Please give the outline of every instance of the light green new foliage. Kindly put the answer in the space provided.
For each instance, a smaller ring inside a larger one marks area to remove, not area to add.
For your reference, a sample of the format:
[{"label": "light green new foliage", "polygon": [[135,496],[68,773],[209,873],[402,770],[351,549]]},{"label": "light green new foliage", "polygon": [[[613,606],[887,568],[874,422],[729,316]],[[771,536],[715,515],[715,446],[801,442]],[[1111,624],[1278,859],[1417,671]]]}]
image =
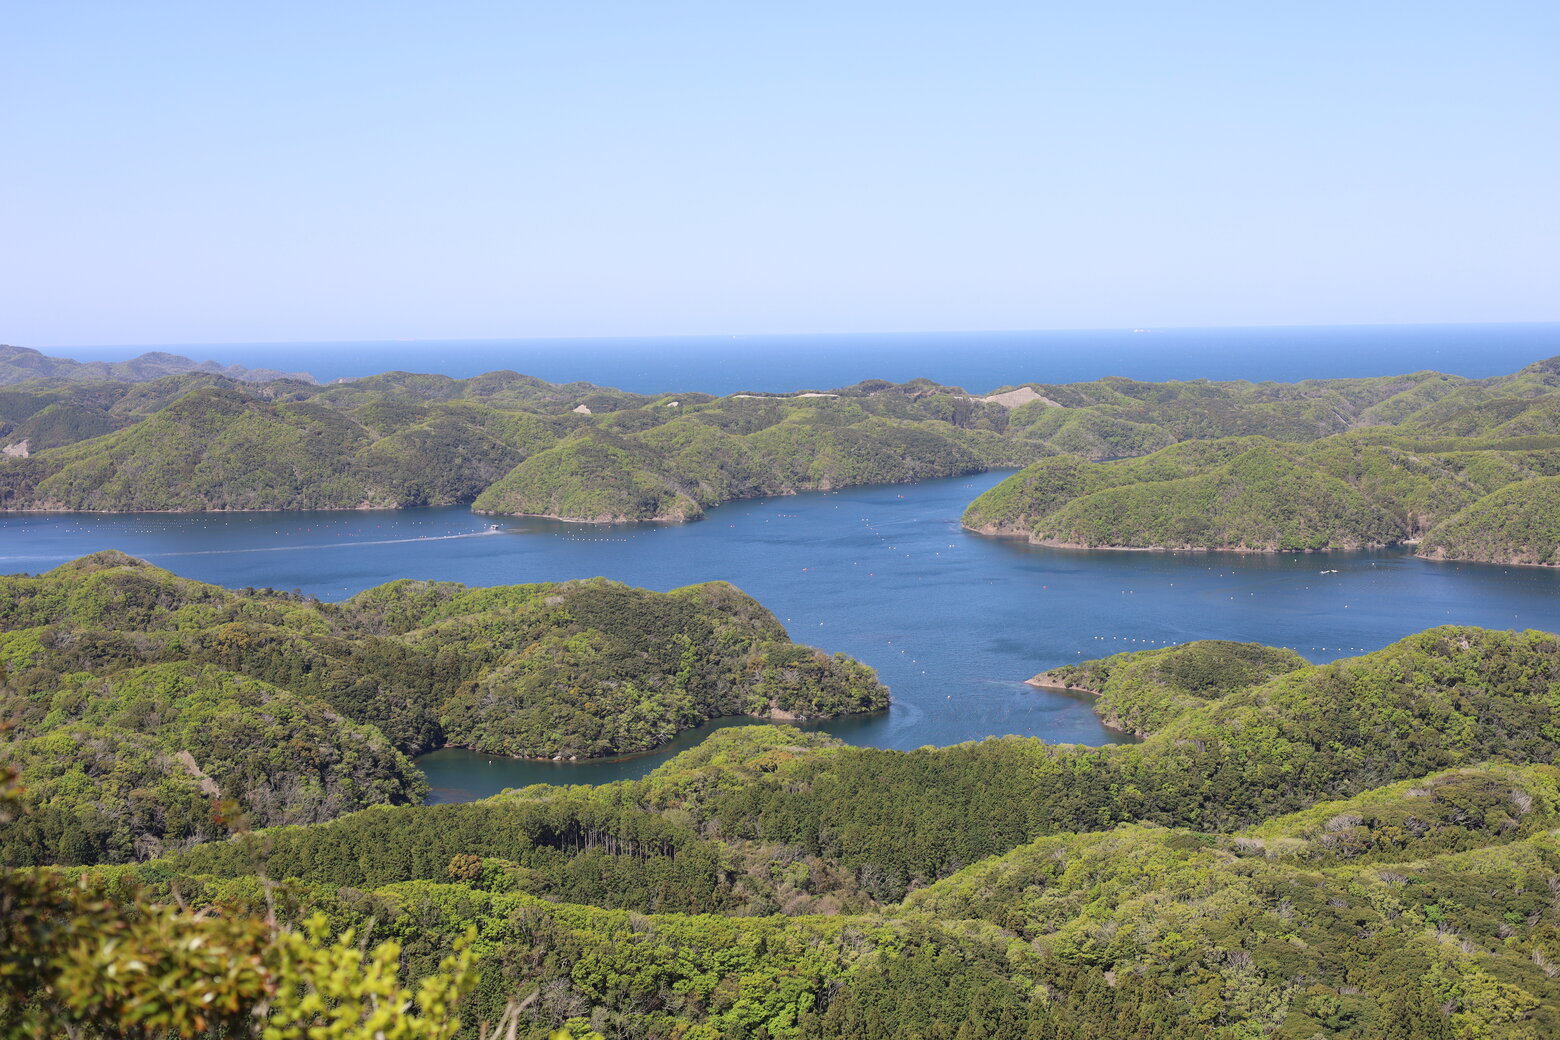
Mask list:
[{"label": "light green new foliage", "polygon": [[[114,894],[133,888],[244,918],[274,906],[284,923],[323,913],[335,933],[397,944],[400,980],[434,975],[473,927],[472,965],[482,976],[459,1000],[464,1037],[493,1022],[537,1039],[564,1024],[577,1035],[644,1036],[658,1040],[923,1038],[1015,1040],[1546,1040],[1560,1029],[1560,733],[1554,722],[1560,643],[1553,635],[1443,626],[1355,659],[1308,667],[1287,651],[1213,640],[1090,661],[1066,673],[1091,688],[1116,687],[1120,707],[1156,720],[1143,742],[1095,749],[1012,737],[906,752],[856,747],[774,726],[722,731],[639,780],[590,788],[536,786],[475,803],[379,809],[197,846],[150,863],[78,870]],[[379,614],[387,628],[406,630],[464,596],[500,611],[506,596],[410,585],[404,611]],[[375,998],[342,997],[362,1018],[417,986],[374,984]],[[357,968],[342,954],[301,960],[387,980],[390,966]],[[516,603],[535,603],[535,588],[510,592]],[[313,1014],[303,985],[288,991]],[[612,614],[615,593],[593,607]],[[438,623],[460,622],[463,603]]]},{"label": "light green new foliage", "polygon": [[[1543,905],[1560,846],[1544,834],[1496,852],[1482,850],[1334,874],[1309,871],[1262,854],[1260,842],[1133,825],[1101,834],[1046,837],[912,894],[905,906],[941,919],[971,918],[995,924],[1066,962],[1169,979],[1202,997],[1185,1010],[1206,1035],[1233,1038],[1384,1035],[1352,1031],[1402,989],[1426,988],[1428,998],[1446,1001],[1451,1036],[1533,1038],[1543,1035],[1531,1018],[1555,988],[1530,966],[1553,944],[1548,927],[1530,928],[1521,942],[1500,939],[1515,932],[1493,908],[1467,901],[1482,886],[1498,885],[1509,916]],[[1361,999],[1352,1017],[1337,1015],[1350,992]],[[1404,889],[1399,871],[1416,876],[1417,888]],[[1447,933],[1466,937],[1462,946],[1443,940]]]},{"label": "light green new foliage", "polygon": [[1425,535],[1420,553],[1438,559],[1550,565],[1560,564],[1560,477],[1548,477],[1514,484],[1492,493],[1438,524]]},{"label": "light green new foliage", "polygon": [[1084,689],[1100,695],[1095,709],[1109,725],[1146,737],[1180,716],[1234,691],[1256,686],[1272,678],[1308,665],[1297,652],[1247,643],[1207,640],[1170,647],[1121,653],[1108,658],[1060,667],[1034,678],[1035,684]]},{"label": "light green new foliage", "polygon": [[275,967],[276,987],[264,1014],[263,1040],[447,1040],[459,1032],[461,1022],[455,1009],[461,995],[474,981],[470,943],[476,934],[473,927],[455,945],[456,952],[442,963],[439,971],[419,981],[416,993],[399,982],[399,944],[386,940],[365,956],[349,929],[333,943],[328,942],[329,927],[324,915],[316,914],[304,922],[303,932],[289,931],[280,933]]},{"label": "light green new foliage", "polygon": [[613,435],[589,431],[530,457],[476,497],[474,508],[482,512],[543,515],[599,521],[692,519],[703,511],[673,477],[660,472],[660,460],[639,445]]},{"label": "light green new foliage", "polygon": [[[1554,554],[1546,542],[1547,477],[1560,470],[1560,439],[1549,437],[1524,442],[1418,438],[1399,431],[1364,430],[1299,444],[1247,437],[1178,444],[1141,458],[1092,465],[1068,458],[1045,459],[1000,483],[972,503],[964,517],[965,526],[987,533],[1023,535],[1036,542],[1087,547],[1192,548],[1268,551],[1343,549],[1397,544],[1423,535],[1443,553],[1473,560]],[[1498,489],[1511,486],[1493,506],[1471,510],[1470,519],[1448,536],[1438,534],[1450,517]],[[1503,521],[1482,519],[1499,513]]]},{"label": "light green new foliage", "polygon": [[[1492,467],[1443,458],[1457,451],[1554,451],[1560,367],[1551,361],[1497,379],[1473,381],[1426,372],[1364,380],[1312,380],[1294,384],[1195,381],[1152,383],[1116,378],[1070,385],[1026,384],[1037,397],[1012,409],[924,379],[896,385],[881,380],[801,395],[683,393],[650,397],[579,383],[555,385],[507,371],[465,379],[394,372],[319,388],[296,383],[244,384],[210,375],[172,375],[144,383],[21,386],[0,396],[0,445],[30,444],[30,458],[0,457],[0,508],[137,509],[353,508],[475,502],[481,511],[542,514],[594,522],[697,519],[710,506],[736,498],[947,476],[1033,462],[1063,453],[1085,460],[1157,455],[1145,468],[1102,467],[1069,497],[1177,477],[1204,477],[1157,498],[1123,490],[1103,500],[1103,526],[1089,508],[1040,533],[1042,539],[1108,545],[1181,544],[1260,548],[1322,548],[1407,538],[1506,482],[1556,472],[1530,459],[1503,478]],[[1255,438],[1296,446],[1325,439],[1345,451],[1287,453],[1293,470],[1272,457],[1239,473],[1218,472],[1210,458],[1194,471],[1163,454],[1178,445]],[[1006,491],[982,499],[968,517],[973,527],[1026,535],[1065,502],[1023,502]]]},{"label": "light green new foliage", "polygon": [[[400,945],[388,940],[366,950],[350,929],[332,941],[325,916],[315,913],[297,929],[282,927],[240,909],[213,905],[199,912],[151,900],[133,886],[110,893],[89,876],[75,881],[45,870],[0,870],[0,1026],[8,1037],[71,1037],[92,1040],[119,1037],[258,1037],[264,1040],[449,1040],[462,1030],[457,1005],[476,980],[471,949],[474,928],[452,938],[450,955],[412,987],[401,982]],[[0,774],[0,827],[13,825],[23,810],[14,770]]]},{"label": "light green new foliage", "polygon": [[484,589],[448,583],[394,582],[335,605],[271,592],[235,592],[187,580],[110,551],[64,565],[44,575],[0,578],[0,715],[15,724],[6,753],[28,779],[36,811],[0,841],[0,863],[96,863],[146,858],[220,836],[205,806],[211,795],[236,799],[257,825],[319,822],[372,805],[416,804],[427,784],[406,756],[449,744],[524,757],[585,757],[647,751],[704,722],[731,715],[815,719],[882,710],[889,694],[869,668],[848,658],[793,644],[772,614],[735,587],[716,581],[660,594],[599,579]]},{"label": "light green new foliage", "polygon": [[27,697],[0,693],[0,702],[18,726],[6,749],[6,759],[23,771],[40,814],[20,828],[58,832],[59,851],[69,861],[140,856],[219,835],[209,818],[208,797],[238,798],[261,822],[314,822],[370,805],[417,803],[427,791],[426,780],[377,728],[344,719],[316,699],[207,665],[168,663],[117,671],[109,678],[77,672],[43,684]]},{"label": "light green new foliage", "polygon": [[1249,845],[1267,856],[1307,862],[1366,863],[1464,851],[1525,840],[1555,826],[1560,813],[1560,771],[1549,765],[1525,766],[1488,764],[1442,772],[1377,788],[1348,799],[1321,802],[1309,808],[1265,822],[1241,832]]}]

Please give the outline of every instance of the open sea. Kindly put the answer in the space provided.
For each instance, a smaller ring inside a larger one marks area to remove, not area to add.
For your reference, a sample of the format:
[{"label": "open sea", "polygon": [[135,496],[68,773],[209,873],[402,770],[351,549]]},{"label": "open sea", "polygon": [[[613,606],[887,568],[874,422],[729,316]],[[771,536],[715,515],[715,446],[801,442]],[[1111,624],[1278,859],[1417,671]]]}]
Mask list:
[{"label": "open sea", "polygon": [[[1092,745],[1124,739],[1100,725],[1087,698],[1028,687],[1023,679],[1061,663],[1206,637],[1290,646],[1317,662],[1369,652],[1424,628],[1447,623],[1560,631],[1560,571],[1426,562],[1402,552],[1259,556],[1054,550],[967,534],[958,524],[967,503],[1007,474],[990,475],[729,503],[695,524],[598,527],[529,519],[493,523],[462,508],[333,513],[0,515],[0,572],[38,572],[98,549],[117,548],[188,577],[232,587],[267,586],[337,599],[403,576],[487,585],[602,576],[659,590],[715,579],[736,583],[771,609],[798,641],[850,654],[873,666],[893,691],[893,707],[879,715],[820,726],[852,744],[908,749],[1011,733]],[[1206,377],[1286,380],[1389,374],[1432,368],[1477,378],[1509,372],[1560,352],[1560,324],[777,337],[165,347],[201,358],[311,372],[322,380],[400,368],[461,376],[506,367],[554,381],[584,380],[633,390],[786,391],[924,376],[977,391],[1028,381],[1065,382],[1115,374],[1150,380]],[[437,801],[466,800],[528,783],[594,783],[636,777],[722,726],[763,723],[725,719],[686,734],[653,755],[580,763],[514,761],[452,749],[421,757]],[[80,359],[123,359],[142,348],[55,348]]]},{"label": "open sea", "polygon": [[1088,380],[1115,375],[1150,381],[1205,378],[1292,381],[1314,378],[1392,375],[1429,369],[1478,378],[1504,374],[1560,352],[1560,323],[1521,324],[1132,329],[881,334],[499,340],[449,340],[268,344],[190,344],[45,348],[45,352],[86,360],[121,360],[145,350],[163,350],[205,360],[307,372],[324,381],[394,370],[441,373],[461,377],[507,368],[553,382],[584,381],[638,392],[697,391],[720,394],[754,390],[781,392],[834,388],[873,378],[903,381],[923,377],[978,393],[1030,381],[1056,383]]}]

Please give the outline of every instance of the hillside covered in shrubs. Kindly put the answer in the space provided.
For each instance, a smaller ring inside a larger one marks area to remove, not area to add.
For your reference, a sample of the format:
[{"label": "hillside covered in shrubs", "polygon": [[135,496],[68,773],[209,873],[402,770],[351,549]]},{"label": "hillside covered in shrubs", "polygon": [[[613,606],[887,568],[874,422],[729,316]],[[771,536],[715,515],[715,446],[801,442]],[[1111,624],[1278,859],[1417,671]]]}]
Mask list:
[{"label": "hillside covered in shrubs", "polygon": [[[1115,377],[1077,384],[1031,383],[982,396],[924,379],[898,384],[877,380],[805,394],[636,394],[581,383],[553,384],[508,371],[464,379],[396,372],[325,386],[282,378],[256,384],[197,369],[146,380],[41,373],[0,390],[0,509],[73,511],[347,509],[466,504],[487,513],[549,516],[585,522],[686,521],[730,499],[935,478],[1038,463],[971,513],[971,527],[1037,535],[1039,541],[1086,545],[1182,545],[1273,549],[1382,544],[1409,538],[1506,483],[1552,473],[1547,458],[1560,442],[1560,364],[1551,359],[1509,376],[1476,381],[1427,371],[1396,377],[1273,383],[1189,381],[1150,383]],[[1155,460],[1144,469],[1104,461],[1129,457]],[[1144,493],[1133,489],[1172,479],[1185,483]],[[1110,490],[1105,498],[1072,506],[1073,499]]]},{"label": "hillside covered in shrubs", "polygon": [[1560,777],[1552,691],[1560,684],[1560,638],[1446,626],[1361,657],[1310,667],[1282,650],[1204,642],[1086,663],[1068,674],[1116,695],[1115,712],[1152,711],[1142,743],[1090,748],[1013,737],[907,752],[859,748],[778,726],[723,730],[639,780],[592,788],[535,786],[470,804],[384,808],[192,846],[141,864],[72,871],[117,898],[222,910],[226,919],[277,912],[281,925],[314,914],[365,943],[394,943],[394,964],[407,979],[431,977],[461,948],[479,977],[456,1005],[468,1037],[484,1023],[514,1021],[518,1036],[709,1038],[991,1037],[999,1040],[1343,1038],[1362,1040],[1540,1040],[1560,1030]]},{"label": "hillside covered in shrubs", "polygon": [[128,861],[219,835],[208,801],[231,800],[257,825],[319,822],[367,806],[417,804],[428,787],[407,756],[448,744],[522,757],[589,757],[653,749],[687,728],[721,716],[823,718],[886,708],[888,693],[864,664],[792,643],[771,613],[729,584],[709,583],[662,594],[596,580],[489,589],[399,580],[334,605],[268,591],[235,592],[183,579],[118,553],[104,551],[38,576],[0,577],[0,713],[9,725],[4,753],[29,789],[33,810],[0,847],[7,862],[91,863]]}]

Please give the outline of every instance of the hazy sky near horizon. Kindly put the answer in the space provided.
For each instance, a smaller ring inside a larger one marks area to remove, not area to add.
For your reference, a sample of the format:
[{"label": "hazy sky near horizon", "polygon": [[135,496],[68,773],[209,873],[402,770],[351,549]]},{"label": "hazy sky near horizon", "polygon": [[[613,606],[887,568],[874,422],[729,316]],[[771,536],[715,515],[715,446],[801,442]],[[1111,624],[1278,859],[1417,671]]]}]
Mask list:
[{"label": "hazy sky near horizon", "polygon": [[11,4],[3,18],[0,341],[33,346],[302,340],[1559,320],[1560,162],[1560,6],[1548,0],[1465,3],[808,3],[87,3]]}]

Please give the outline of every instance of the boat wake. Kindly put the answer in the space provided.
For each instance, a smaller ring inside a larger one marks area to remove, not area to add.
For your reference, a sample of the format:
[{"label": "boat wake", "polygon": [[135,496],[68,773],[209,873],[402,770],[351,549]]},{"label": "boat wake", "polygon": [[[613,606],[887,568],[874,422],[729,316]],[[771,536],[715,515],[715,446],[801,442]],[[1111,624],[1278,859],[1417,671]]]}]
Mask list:
[{"label": "boat wake", "polygon": [[304,545],[285,545],[231,549],[195,550],[144,553],[142,558],[153,559],[176,557],[247,554],[252,553],[330,550],[359,547],[445,541],[485,537],[502,534],[501,530],[491,529],[454,534],[387,539],[344,541],[332,544]]},{"label": "boat wake", "polygon": [[[127,551],[129,555],[148,560],[175,557],[186,557],[262,553],[331,550],[367,546],[375,546],[468,539],[503,534],[502,530],[491,528],[486,530],[453,534],[386,539],[341,541],[333,544],[285,545],[228,549],[157,551]],[[31,555],[0,555],[0,563],[50,562],[74,560],[81,554],[62,553]]]}]

